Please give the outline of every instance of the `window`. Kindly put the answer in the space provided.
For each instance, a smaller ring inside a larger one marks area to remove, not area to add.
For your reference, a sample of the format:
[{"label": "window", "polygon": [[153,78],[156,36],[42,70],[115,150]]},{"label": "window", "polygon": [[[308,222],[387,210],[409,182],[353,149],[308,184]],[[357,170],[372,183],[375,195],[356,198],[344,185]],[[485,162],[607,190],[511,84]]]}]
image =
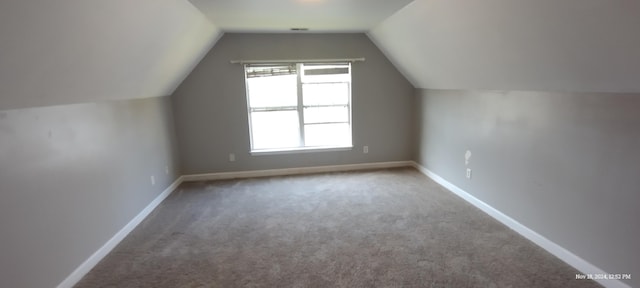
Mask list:
[{"label": "window", "polygon": [[325,63],[321,64],[293,63],[294,64],[245,65],[248,110],[252,152],[261,152],[351,147],[351,63]]}]

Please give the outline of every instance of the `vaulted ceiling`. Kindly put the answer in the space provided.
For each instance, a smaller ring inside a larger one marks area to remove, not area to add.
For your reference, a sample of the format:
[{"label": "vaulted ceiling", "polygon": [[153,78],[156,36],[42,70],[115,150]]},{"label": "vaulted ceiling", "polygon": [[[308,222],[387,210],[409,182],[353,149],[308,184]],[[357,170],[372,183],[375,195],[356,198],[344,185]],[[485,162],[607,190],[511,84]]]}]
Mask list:
[{"label": "vaulted ceiling", "polygon": [[369,35],[374,41],[416,87],[442,89],[538,90],[580,92],[640,92],[640,5],[640,1],[616,0],[416,0],[370,31]]},{"label": "vaulted ceiling", "polygon": [[211,47],[219,35],[219,29],[186,0],[55,0],[1,0],[0,5],[0,110],[29,107],[117,99],[141,98],[169,95]]},{"label": "vaulted ceiling", "polygon": [[153,97],[170,95],[224,31],[243,32],[289,32],[289,28],[309,28],[311,32],[365,32],[417,88],[457,89],[544,90],[586,92],[640,92],[640,1],[618,0],[401,0],[275,0],[271,1],[253,0],[81,0],[33,1],[0,0],[0,110],[103,100]]}]

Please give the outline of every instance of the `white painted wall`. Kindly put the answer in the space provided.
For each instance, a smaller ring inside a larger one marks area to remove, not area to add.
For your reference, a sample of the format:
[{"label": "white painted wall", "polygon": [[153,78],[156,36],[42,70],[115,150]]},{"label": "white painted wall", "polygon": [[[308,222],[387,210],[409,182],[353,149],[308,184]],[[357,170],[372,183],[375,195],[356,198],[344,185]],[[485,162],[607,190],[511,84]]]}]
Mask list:
[{"label": "white painted wall", "polygon": [[173,91],[212,46],[221,32],[186,0],[112,0],[108,1],[86,0],[31,1],[5,0],[0,2],[0,110],[83,102],[110,99],[144,98],[170,95]]},{"label": "white painted wall", "polygon": [[640,1],[618,0],[546,0],[524,1],[502,0],[416,0],[371,30],[368,35],[417,88],[442,89],[485,89],[588,92],[640,92]]}]

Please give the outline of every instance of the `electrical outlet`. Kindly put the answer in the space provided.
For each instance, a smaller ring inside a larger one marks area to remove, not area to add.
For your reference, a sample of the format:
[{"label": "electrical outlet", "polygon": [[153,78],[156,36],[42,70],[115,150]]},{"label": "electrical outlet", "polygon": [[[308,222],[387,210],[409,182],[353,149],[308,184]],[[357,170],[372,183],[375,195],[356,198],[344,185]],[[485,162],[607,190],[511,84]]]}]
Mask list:
[{"label": "electrical outlet", "polygon": [[230,153],[229,156],[229,162],[235,162],[236,158],[235,159],[235,155],[234,153]]},{"label": "electrical outlet", "polygon": [[168,175],[169,173],[169,167],[167,166],[165,166],[165,174]]},{"label": "electrical outlet", "polygon": [[368,154],[369,152],[369,147],[367,146],[363,146],[363,152],[364,154]]},{"label": "electrical outlet", "polygon": [[466,177],[467,179],[471,179],[472,177],[472,170],[469,168],[467,168],[466,171]]},{"label": "electrical outlet", "polygon": [[155,180],[155,176],[152,175],[151,177],[150,175],[151,185],[154,186],[156,182]]}]

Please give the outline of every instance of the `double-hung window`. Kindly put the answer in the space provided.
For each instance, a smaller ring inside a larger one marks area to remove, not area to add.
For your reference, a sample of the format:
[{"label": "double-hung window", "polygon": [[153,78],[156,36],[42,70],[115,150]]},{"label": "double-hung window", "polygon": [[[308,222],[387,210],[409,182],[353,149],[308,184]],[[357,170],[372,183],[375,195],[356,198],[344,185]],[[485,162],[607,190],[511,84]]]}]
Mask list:
[{"label": "double-hung window", "polygon": [[343,148],[352,146],[351,127],[351,63],[287,63],[285,64],[257,64],[245,65],[245,73],[251,145],[251,152],[286,151],[316,149]]}]

